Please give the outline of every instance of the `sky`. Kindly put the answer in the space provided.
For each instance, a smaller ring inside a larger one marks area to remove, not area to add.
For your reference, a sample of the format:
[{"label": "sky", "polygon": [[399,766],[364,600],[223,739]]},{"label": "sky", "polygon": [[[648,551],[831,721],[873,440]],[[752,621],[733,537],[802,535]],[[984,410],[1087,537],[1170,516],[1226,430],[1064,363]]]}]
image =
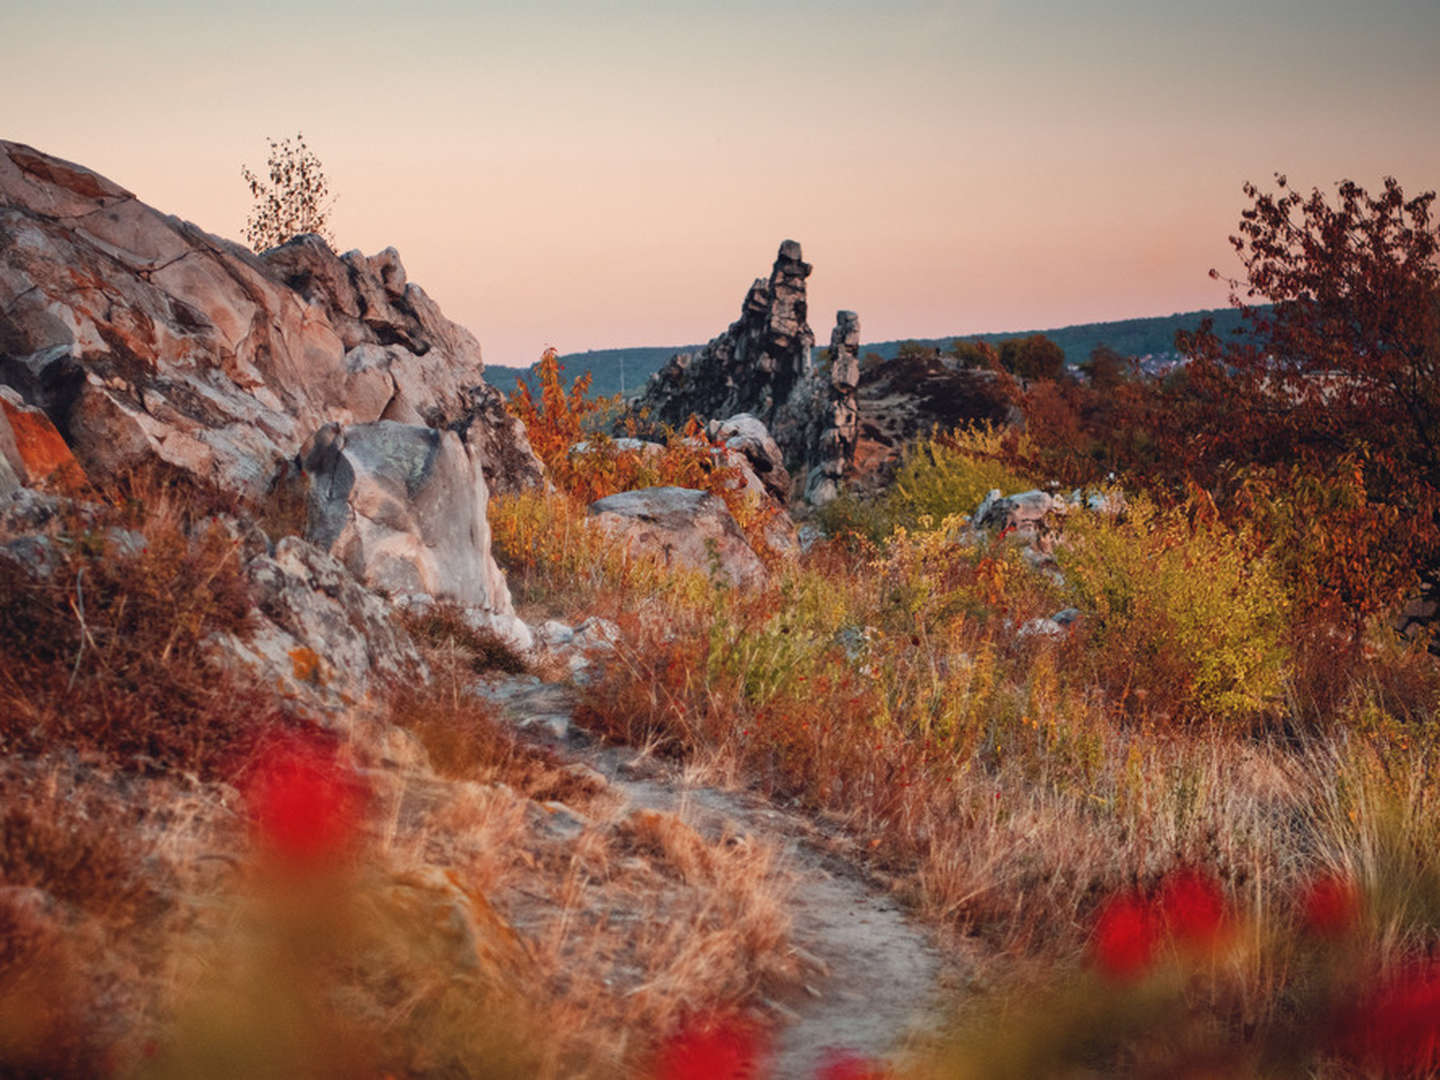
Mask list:
[{"label": "sky", "polygon": [[481,340],[487,362],[523,367],[543,351],[704,342],[730,324],[752,279],[767,274],[781,240],[798,239],[813,269],[809,322],[826,342],[838,307],[859,311],[864,341],[1036,328],[1223,306],[1228,293],[1208,272],[1240,273],[1227,237],[1237,229],[1247,179],[1270,189],[1277,171],[1304,191],[1350,178],[1371,189],[1393,174],[1409,194],[1440,187],[1440,9],[1436,0],[847,0],[551,2],[296,0],[216,6],[142,0],[7,0],[0,10],[0,135],[96,169],[158,208],[240,240],[251,201],[240,168],[264,172],[268,140],[303,133],[337,196],[329,220],[340,250],[398,248],[410,277]]}]

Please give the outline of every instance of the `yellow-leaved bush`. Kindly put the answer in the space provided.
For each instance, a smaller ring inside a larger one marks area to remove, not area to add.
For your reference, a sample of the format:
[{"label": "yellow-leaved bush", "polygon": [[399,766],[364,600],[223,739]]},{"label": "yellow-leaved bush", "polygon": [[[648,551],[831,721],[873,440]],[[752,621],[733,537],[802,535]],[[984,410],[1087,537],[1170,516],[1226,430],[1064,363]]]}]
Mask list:
[{"label": "yellow-leaved bush", "polygon": [[[918,440],[908,449],[884,502],[893,523],[913,527],[927,516],[937,523],[950,514],[971,514],[992,488],[1008,495],[1035,487],[1033,482],[1006,463],[1006,456],[1024,455],[1024,435],[1016,435],[983,423]],[[1007,447],[1006,439],[1020,443]]]},{"label": "yellow-leaved bush", "polygon": [[905,452],[893,482],[882,497],[872,503],[845,495],[823,509],[820,520],[829,534],[859,533],[877,544],[887,539],[898,528],[925,530],[951,516],[971,514],[992,488],[1008,495],[1035,487],[1033,481],[1007,463],[1028,452],[1025,436],[984,423],[918,439]]},{"label": "yellow-leaved bush", "polygon": [[1232,723],[1256,717],[1277,703],[1289,661],[1286,634],[1289,601],[1272,557],[1195,505],[1162,510],[1142,499],[1131,504],[1122,520],[1076,513],[1066,522],[1066,541],[1057,554],[1074,605],[1084,615],[1090,654],[1100,680],[1122,710],[1188,722],[1212,719]]}]

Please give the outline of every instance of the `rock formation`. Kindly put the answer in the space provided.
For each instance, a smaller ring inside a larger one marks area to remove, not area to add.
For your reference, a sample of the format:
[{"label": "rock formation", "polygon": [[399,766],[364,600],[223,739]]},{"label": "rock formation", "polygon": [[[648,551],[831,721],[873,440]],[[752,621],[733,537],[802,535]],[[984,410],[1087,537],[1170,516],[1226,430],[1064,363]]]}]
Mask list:
[{"label": "rock formation", "polygon": [[[782,498],[802,497],[813,506],[834,500],[842,487],[877,488],[888,482],[905,446],[933,428],[951,428],[970,421],[1010,422],[1015,416],[996,378],[992,373],[953,369],[940,361],[901,357],[861,371],[859,318],[854,311],[839,310],[828,348],[812,363],[813,336],[806,322],[805,282],[811,270],[796,242],[783,243],[769,279],[757,280],[746,295],[740,318],[696,354],[678,354],[651,378],[635,409],[652,421],[678,426],[693,414],[710,423],[713,438],[721,425],[748,420],[763,425],[780,449],[787,483],[793,475],[799,479]],[[763,478],[762,460],[745,451]]]},{"label": "rock formation", "polygon": [[[0,490],[52,467],[12,446],[18,424],[33,445],[42,412],[74,459],[65,475],[70,487],[80,474],[101,483],[135,466],[161,461],[252,505],[262,503],[307,449],[325,487],[312,489],[309,539],[331,549],[368,584],[450,598],[506,620],[514,616],[503,578],[491,559],[484,515],[489,488],[511,490],[544,482],[521,423],[509,417],[484,378],[480,346],[468,331],[447,319],[419,286],[409,282],[397,252],[335,254],[316,236],[302,236],[261,256],[152,208],[106,178],[17,143],[0,142],[0,385],[6,386],[6,433],[0,433]],[[454,498],[459,524],[443,522],[439,508]]]},{"label": "rock formation", "polygon": [[860,377],[859,350],[860,323],[856,312],[840,310],[829,347],[776,416],[775,427],[777,439],[790,448],[793,459],[807,466],[803,496],[808,503],[819,506],[834,500],[854,460],[859,420],[856,392]]},{"label": "rock formation", "polygon": [[936,357],[899,356],[862,370],[856,392],[858,428],[852,466],[847,476],[853,488],[870,493],[882,489],[892,478],[906,447],[933,430],[948,430],[977,420],[997,424],[1019,423],[1020,414],[1007,395],[1000,377],[989,371],[952,368]]},{"label": "rock formation", "polygon": [[739,413],[750,413],[767,426],[809,368],[814,336],[808,324],[805,281],[813,268],[802,260],[801,246],[791,239],[782,243],[768,279],[755,279],[744,300],[739,319],[696,354],[679,353],[651,378],[637,405],[653,420],[679,428],[693,413],[705,419],[729,417]]}]

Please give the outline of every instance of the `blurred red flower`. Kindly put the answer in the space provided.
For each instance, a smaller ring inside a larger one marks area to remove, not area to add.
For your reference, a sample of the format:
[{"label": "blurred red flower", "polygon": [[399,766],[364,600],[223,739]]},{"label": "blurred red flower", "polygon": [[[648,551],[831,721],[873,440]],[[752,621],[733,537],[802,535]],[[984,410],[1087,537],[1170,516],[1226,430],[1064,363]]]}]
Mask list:
[{"label": "blurred red flower", "polygon": [[1352,882],[1335,875],[1325,875],[1311,880],[1303,886],[1298,899],[1298,906],[1305,930],[1318,937],[1331,940],[1345,936],[1355,925],[1359,916],[1358,896]]},{"label": "blurred red flower", "polygon": [[1128,892],[1111,898],[1103,905],[1097,918],[1091,945],[1093,959],[1104,974],[1113,978],[1125,980],[1136,978],[1143,974],[1152,961],[1158,936],[1156,920],[1150,907],[1138,893]]},{"label": "blurred red flower", "polygon": [[1357,1007],[1345,1028],[1344,1046],[1363,1067],[1380,1070],[1384,1075],[1429,1076],[1440,1070],[1440,966],[1430,962],[1406,969],[1384,982]]},{"label": "blurred red flower", "polygon": [[1159,910],[1165,926],[1178,943],[1194,947],[1207,947],[1215,944],[1226,924],[1226,916],[1224,896],[1217,882],[1207,874],[1191,868],[1182,868],[1168,875],[1162,883],[1158,895]]},{"label": "blurred red flower", "polygon": [[734,1017],[709,1017],[687,1024],[662,1045],[656,1058],[652,1080],[759,1080],[763,1044],[752,1025]]},{"label": "blurred red flower", "polygon": [[286,860],[299,865],[311,865],[334,858],[348,850],[358,837],[368,793],[352,769],[339,760],[331,747],[295,736],[276,736],[263,745],[258,762],[246,779],[245,794],[250,818],[259,842]]}]

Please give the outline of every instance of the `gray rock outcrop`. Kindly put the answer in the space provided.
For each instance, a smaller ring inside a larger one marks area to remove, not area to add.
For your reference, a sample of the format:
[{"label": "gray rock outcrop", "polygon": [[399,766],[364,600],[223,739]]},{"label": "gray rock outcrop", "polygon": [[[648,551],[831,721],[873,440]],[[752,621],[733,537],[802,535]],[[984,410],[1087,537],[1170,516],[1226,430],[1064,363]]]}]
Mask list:
[{"label": "gray rock outcrop", "polygon": [[707,434],[711,440],[721,445],[727,450],[742,457],[753,474],[769,495],[784,504],[790,496],[791,479],[785,465],[783,453],[764,423],[750,413],[740,413],[723,420],[712,420],[707,426]]},{"label": "gray rock outcrop", "polygon": [[[484,383],[480,345],[468,331],[447,319],[419,285],[409,282],[397,252],[335,254],[316,236],[303,236],[261,255],[151,208],[105,177],[22,145],[0,141],[0,383],[12,391],[6,414],[27,424],[23,410],[43,410],[78,466],[35,444],[29,458],[101,483],[137,465],[163,462],[256,507],[292,468],[302,448],[345,446],[326,466],[355,474],[338,505],[336,473],[322,475],[333,490],[310,492],[314,538],[377,588],[431,590],[504,618],[514,615],[492,558],[484,516],[489,487],[510,491],[543,483],[543,469],[495,391]],[[454,497],[457,523],[442,525],[444,500]],[[351,518],[330,536],[339,504]]]},{"label": "gray rock outcrop", "polygon": [[786,240],[768,279],[757,280],[746,295],[740,318],[696,354],[676,354],[650,381],[635,406],[637,415],[675,427],[693,415],[715,423],[743,411],[764,426],[779,448],[787,475],[798,479],[786,495],[818,506],[833,500],[843,487],[873,492],[888,483],[907,445],[935,429],[947,430],[976,420],[1010,424],[1018,419],[1001,379],[991,372],[953,369],[938,359],[904,355],[863,370],[860,361],[860,320],[854,311],[839,310],[828,347],[816,362],[811,356],[812,334],[807,324],[805,290],[811,267],[802,261],[799,244]]},{"label": "gray rock outcrop", "polygon": [[[488,491],[479,464],[454,431],[384,420],[348,426],[329,424],[316,433],[304,450],[301,461],[310,479],[305,536],[337,557],[358,580],[394,598],[418,594],[505,616],[514,616],[506,581],[490,553],[490,533],[487,516]],[[530,639],[522,623],[512,618],[504,628],[512,641],[527,647]]]},{"label": "gray rock outcrop", "polygon": [[633,554],[651,555],[667,565],[681,565],[707,574],[714,573],[737,588],[763,585],[769,574],[721,498],[703,491],[673,487],[655,487],[617,493],[590,504],[591,522],[620,541]]},{"label": "gray rock outcrop", "polygon": [[756,279],[745,296],[740,316],[724,333],[711,340],[698,354],[679,353],[651,377],[637,404],[652,420],[679,428],[692,413],[704,419],[728,417],[747,412],[768,426],[810,366],[814,335],[807,322],[808,309],[805,281],[813,268],[803,261],[801,246],[791,239],[782,242],[769,278]]},{"label": "gray rock outcrop", "polygon": [[420,678],[426,668],[412,641],[398,626],[388,604],[356,581],[338,559],[297,537],[286,537],[276,544],[273,554],[258,553],[245,564],[257,609],[251,631],[244,638],[232,634],[214,642],[217,654],[227,663],[245,668],[267,684],[283,686],[290,696],[324,705],[357,702],[389,680]]},{"label": "gray rock outcrop", "polygon": [[776,416],[776,437],[791,448],[792,456],[807,467],[803,496],[811,505],[822,506],[838,496],[842,483],[853,466],[859,428],[859,416],[856,393],[860,377],[859,352],[860,322],[855,312],[840,310],[829,347]]}]

